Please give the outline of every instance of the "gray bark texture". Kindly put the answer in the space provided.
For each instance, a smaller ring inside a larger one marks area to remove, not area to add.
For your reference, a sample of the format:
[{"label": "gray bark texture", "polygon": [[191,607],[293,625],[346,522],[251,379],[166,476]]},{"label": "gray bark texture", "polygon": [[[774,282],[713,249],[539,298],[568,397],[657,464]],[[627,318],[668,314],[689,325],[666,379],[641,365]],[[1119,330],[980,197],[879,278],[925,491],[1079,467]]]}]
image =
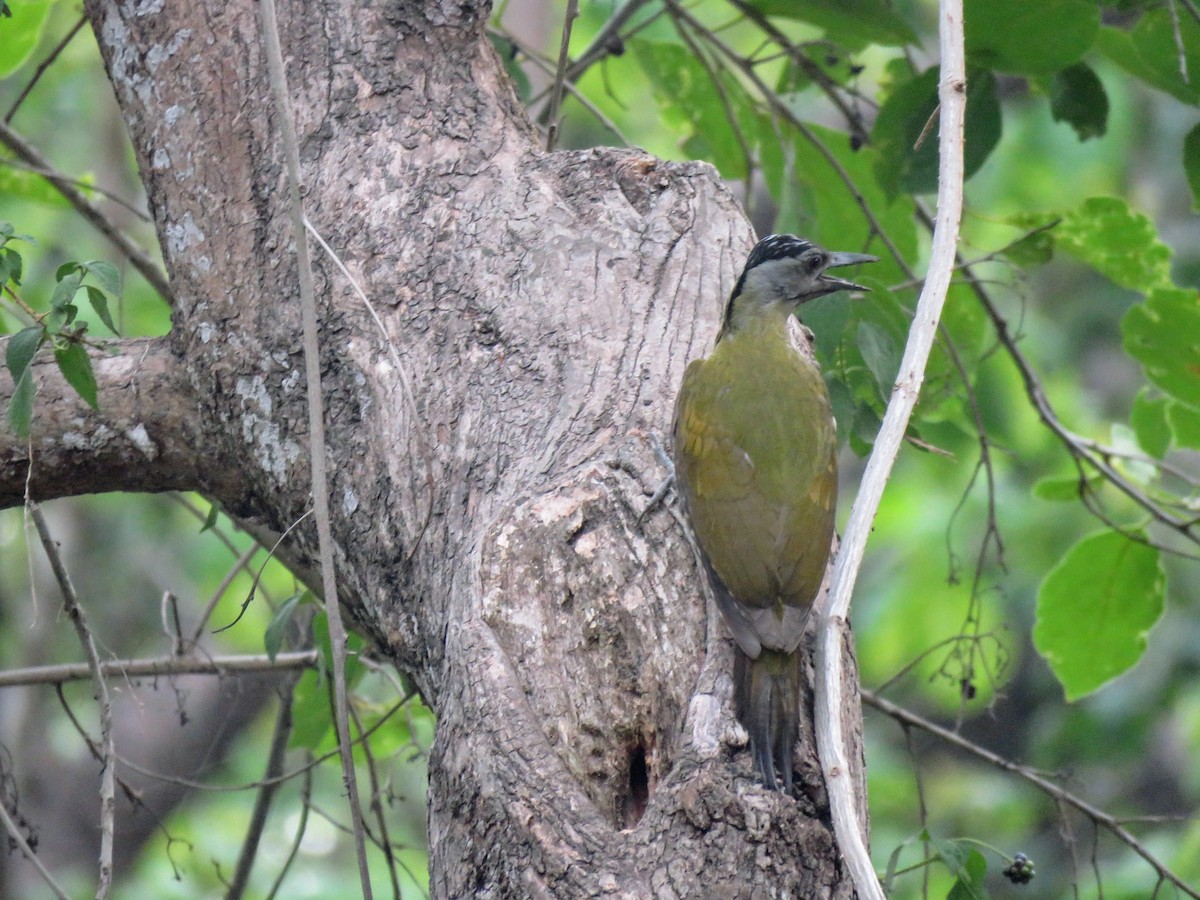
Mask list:
[{"label": "gray bark texture", "polygon": [[[709,350],[725,297],[753,237],[744,216],[708,165],[665,163],[635,150],[543,153],[483,32],[489,8],[483,1],[282,2],[281,35],[301,152],[307,217],[370,296],[387,332],[383,335],[331,259],[315,248],[335,548],[343,607],[362,631],[411,676],[439,717],[430,775],[429,827],[435,897],[853,897],[832,831],[809,718],[797,756],[798,800],[767,792],[753,779],[744,733],[730,716],[730,642],[709,607],[702,572],[670,507],[638,517],[663,474],[650,440],[669,433],[672,401],[687,361]],[[287,221],[284,169],[254,3],[85,2],[137,153],[176,300],[170,337],[126,343],[116,356],[96,357],[102,413],[87,411],[44,365],[34,427],[31,490],[38,499],[93,490],[201,489],[258,534],[281,533],[311,505],[294,236]],[[29,461],[25,443],[0,437],[0,503],[20,503]],[[286,553],[301,572],[315,557],[315,529],[307,521]]]}]

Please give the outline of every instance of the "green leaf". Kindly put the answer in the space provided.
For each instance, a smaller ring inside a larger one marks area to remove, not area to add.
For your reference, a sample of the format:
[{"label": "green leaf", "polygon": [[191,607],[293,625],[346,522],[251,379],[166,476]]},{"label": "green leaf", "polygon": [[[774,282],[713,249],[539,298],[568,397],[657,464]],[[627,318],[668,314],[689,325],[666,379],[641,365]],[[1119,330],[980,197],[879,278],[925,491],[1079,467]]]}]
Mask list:
[{"label": "green leaf", "polygon": [[210,530],[216,525],[220,510],[218,503],[212,503],[206,516],[199,533],[202,534]]},{"label": "green leaf", "polygon": [[333,727],[329,679],[319,672],[307,671],[299,680],[294,691],[293,720],[293,729],[288,742],[290,748],[301,748],[315,751]]},{"label": "green leaf", "polygon": [[858,324],[857,335],[858,344],[864,360],[875,379],[884,397],[889,396],[901,363],[902,346],[898,346],[886,329],[873,322],[863,321]]},{"label": "green leaf", "polygon": [[1080,60],[1095,42],[1100,24],[1097,3],[1086,0],[966,0],[963,13],[968,64],[1023,75],[1045,75],[1062,69]]},{"label": "green leaf", "polygon": [[97,394],[97,385],[90,358],[83,344],[76,342],[70,342],[64,348],[55,348],[55,358],[65,379],[93,409],[98,409]]},{"label": "green leaf", "polygon": [[1167,410],[1167,415],[1177,446],[1186,449],[1200,449],[1200,411],[1190,406],[1175,402],[1171,402]]},{"label": "green leaf", "polygon": [[[1156,74],[1159,86],[1167,90],[1178,98],[1194,105],[1200,102],[1200,94],[1197,90],[1194,73],[1200,70],[1200,26],[1192,16],[1180,15],[1176,23],[1166,8],[1158,8],[1148,12],[1140,18],[1130,34],[1133,47],[1141,61]],[[1183,44],[1188,76],[1184,76],[1179,59],[1179,41]]]},{"label": "green leaf", "polygon": [[6,349],[6,365],[13,378],[14,382],[19,382],[32,362],[37,350],[46,337],[46,332],[42,325],[31,325],[11,336],[8,341]]},{"label": "green leaf", "polygon": [[9,247],[4,247],[0,252],[0,287],[11,280],[15,285],[20,286],[23,269],[23,260],[21,254]]},{"label": "green leaf", "polygon": [[37,47],[52,0],[7,0],[7,6],[11,15],[0,27],[4,52],[0,56],[0,79],[5,78],[20,68]]},{"label": "green leaf", "polygon": [[1053,232],[1057,247],[1089,264],[1118,285],[1141,292],[1156,286],[1170,286],[1170,249],[1159,240],[1153,223],[1147,216],[1131,209],[1124,200],[1112,197],[1092,197],[1075,210],[1064,213],[1060,222]]},{"label": "green leaf", "polygon": [[989,896],[985,883],[987,864],[986,859],[978,849],[972,847],[968,850],[957,880],[947,895],[947,900],[988,900]]},{"label": "green leaf", "polygon": [[1071,502],[1079,500],[1085,491],[1097,488],[1102,480],[1097,476],[1082,480],[1077,477],[1047,477],[1036,482],[1033,488],[1033,493],[1036,498],[1055,502]]},{"label": "green leaf", "polygon": [[1081,141],[1103,136],[1106,132],[1109,107],[1108,97],[1100,80],[1092,68],[1082,61],[1057,72],[1052,76],[1050,91],[1052,117],[1056,121],[1064,121],[1071,125]]},{"label": "green leaf", "polygon": [[1158,550],[1109,529],[1089,536],[1075,545],[1043,581],[1038,593],[1036,618],[1033,634],[1035,647],[1046,660],[1062,685],[1069,702],[1083,697],[1133,667],[1145,650],[1148,632],[1160,617],[1164,606],[1165,580]]},{"label": "green leaf", "polygon": [[30,429],[35,388],[31,369],[26,369],[21,379],[17,382],[7,410],[7,421],[16,435],[23,438],[28,437]]},{"label": "green leaf", "polygon": [[121,278],[117,267],[110,262],[103,260],[94,260],[81,264],[87,273],[93,276],[102,290],[115,297],[120,296],[121,292]]},{"label": "green leaf", "polygon": [[[1026,229],[1030,232],[1004,249],[1004,255],[1015,264],[1022,267],[1034,267],[1048,262],[1053,258],[1054,240],[1052,232],[1039,227],[1054,220],[1049,216],[1033,216],[1023,214],[1016,218],[1020,220],[1020,226]],[[1042,221],[1030,221],[1035,218]],[[1017,220],[1013,220],[1013,224],[1018,224]]]},{"label": "green leaf", "polygon": [[661,107],[664,120],[691,133],[681,146],[689,158],[711,162],[725,178],[734,180],[746,177],[747,163],[743,143],[748,147],[757,129],[758,116],[752,101],[734,77],[723,71],[717,73],[722,91],[716,89],[708,72],[685,47],[669,42],[634,39],[629,42],[636,58],[650,80],[651,88]]},{"label": "green leaf", "polygon": [[1184,169],[1192,195],[1192,210],[1200,210],[1200,123],[1190,130],[1184,140],[1183,153],[1183,161]]},{"label": "green leaf", "polygon": [[[70,203],[45,177],[36,173],[0,165],[0,195],[5,194],[36,202],[42,205],[58,209],[70,209]],[[0,34],[4,26],[0,24]]]},{"label": "green leaf", "polygon": [[984,883],[987,866],[986,860],[979,851],[965,841],[930,838],[929,844],[940,860],[957,879],[955,884],[947,896],[947,900],[986,900],[989,896]]},{"label": "green leaf", "polygon": [[1200,406],[1200,295],[1194,290],[1156,288],[1148,294],[1143,302],[1131,308],[1122,321],[1123,344],[1127,353],[1141,363],[1149,381],[1179,402],[1195,407]]},{"label": "green leaf", "polygon": [[82,266],[78,261],[69,261],[62,264],[56,269],[55,276],[56,281],[62,281],[66,276],[79,271],[81,279],[83,274],[81,270]]},{"label": "green leaf", "polygon": [[108,329],[115,334],[119,333],[111,317],[106,296],[103,291],[89,284],[86,288],[87,295],[94,310]]},{"label": "green leaf", "polygon": [[60,311],[69,305],[80,287],[84,273],[75,268],[67,268],[78,264],[66,264],[59,269],[58,281],[52,294],[51,301],[52,308]]},{"label": "green leaf", "polygon": [[1167,417],[1167,409],[1172,403],[1167,397],[1153,395],[1144,387],[1135,398],[1131,414],[1131,423],[1137,438],[1138,445],[1151,456],[1161,459],[1169,449],[1172,438],[1172,429]]},{"label": "green leaf", "polygon": [[793,0],[751,0],[750,5],[767,15],[785,17],[807,22],[824,29],[831,40],[846,47],[856,48],[872,43],[894,46],[919,43],[918,38],[909,25],[891,8],[892,4],[886,0],[807,0],[801,4]]},{"label": "green leaf", "polygon": [[[938,67],[934,67],[899,85],[882,105],[872,133],[872,139],[880,154],[876,172],[880,184],[893,196],[900,193],[931,193],[937,190],[938,157],[937,152]],[[996,96],[994,76],[987,70],[973,69],[968,73],[967,105],[965,119],[964,176],[968,178],[981,167],[1000,139],[1002,127],[1000,107]]]},{"label": "green leaf", "polygon": [[269,658],[273,662],[282,646],[295,613],[301,601],[305,599],[307,592],[302,592],[294,595],[283,602],[275,612],[264,633],[264,647]]}]

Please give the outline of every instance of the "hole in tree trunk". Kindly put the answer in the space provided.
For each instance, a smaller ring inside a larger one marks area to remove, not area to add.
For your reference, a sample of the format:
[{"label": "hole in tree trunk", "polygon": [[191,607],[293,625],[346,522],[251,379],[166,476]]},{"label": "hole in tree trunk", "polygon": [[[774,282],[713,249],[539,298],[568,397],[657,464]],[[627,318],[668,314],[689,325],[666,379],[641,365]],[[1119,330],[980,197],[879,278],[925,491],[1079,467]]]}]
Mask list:
[{"label": "hole in tree trunk", "polygon": [[631,747],[629,751],[628,776],[628,789],[625,799],[624,827],[629,828],[637,824],[645,811],[649,796],[649,775],[645,747],[640,743]]}]

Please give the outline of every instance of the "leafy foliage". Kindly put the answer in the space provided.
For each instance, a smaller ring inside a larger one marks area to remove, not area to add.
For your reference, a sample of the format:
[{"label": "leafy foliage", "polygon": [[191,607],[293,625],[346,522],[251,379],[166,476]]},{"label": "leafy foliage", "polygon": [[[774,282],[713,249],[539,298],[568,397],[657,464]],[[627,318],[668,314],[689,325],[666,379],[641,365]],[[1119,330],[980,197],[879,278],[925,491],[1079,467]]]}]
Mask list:
[{"label": "leafy foliage", "polygon": [[[120,298],[122,281],[115,266],[108,261],[95,260],[88,262],[68,262],[58,268],[48,312],[40,314],[22,303],[25,312],[35,321],[11,337],[6,350],[6,364],[14,384],[14,392],[8,406],[7,419],[10,426],[20,437],[28,436],[32,419],[35,387],[32,365],[38,349],[47,344],[53,347],[55,361],[68,384],[94,409],[99,409],[96,378],[85,345],[88,322],[77,319],[79,308],[75,301],[81,291],[104,324],[115,333],[116,329],[108,305],[108,297]],[[11,223],[0,222],[0,289],[20,286],[23,269],[22,256],[10,244],[31,239],[17,234]],[[89,277],[98,284],[83,284]]]},{"label": "leafy foliage", "polygon": [[[1193,450],[1200,449],[1200,262],[1179,197],[1200,208],[1200,126],[1189,127],[1200,104],[1200,25],[1183,4],[1073,0],[968,0],[968,201],[959,271],[910,433],[913,448],[899,460],[861,578],[855,623],[864,682],[890,684],[911,704],[950,717],[1040,768],[1075,772],[1073,786],[1103,783],[1139,814],[1159,815],[1149,783],[1195,807],[1200,781],[1190,768],[1165,773],[1156,745],[1200,745],[1200,707],[1181,686],[1195,679],[1195,615],[1198,490]],[[762,229],[800,232],[834,249],[872,251],[883,259],[860,277],[873,291],[863,299],[826,298],[804,309],[848,450],[867,454],[889,397],[919,285],[930,193],[936,188],[937,78],[928,5],[883,0],[706,0],[636,8],[577,86],[608,124],[593,126],[590,109],[566,100],[564,146],[610,142],[612,127],[658,155],[708,161],[732,182]],[[988,852],[972,840],[932,834],[975,834],[996,844],[1036,842],[1037,896],[1087,895],[1069,861],[1092,853],[1106,895],[1149,896],[1155,875],[1108,837],[1092,849],[1062,844],[1072,824],[1058,805],[997,776],[981,775],[868,718],[873,835],[877,852],[897,858],[915,839],[930,862],[928,892],[890,864],[892,896],[982,897],[1033,875],[1023,853],[988,871]],[[42,243],[0,226],[0,283],[5,289],[6,367],[15,387],[7,412],[10,426],[26,434],[36,416],[33,363],[51,354],[68,382],[93,407],[105,401],[96,391],[83,308],[115,333],[113,304],[125,287],[107,262],[60,262],[108,253],[65,225],[65,204],[39,177],[0,162],[0,208]],[[53,2],[0,1],[0,69],[30,75],[41,34],[55,31]],[[296,688],[293,748],[318,751],[329,745],[328,682],[308,672]],[[275,612],[254,620],[247,647],[276,655],[307,603],[285,584]],[[542,73],[512,36],[491,35],[520,97],[537,104]],[[1200,879],[1200,829],[1157,824],[1154,843],[1176,848],[1170,861],[1186,878]],[[577,60],[610,20],[612,4],[584,3],[570,53]],[[83,121],[97,102],[84,101],[68,112],[33,93],[48,134]],[[429,716],[423,712],[386,736],[407,753],[428,742]],[[126,308],[145,331],[166,328],[166,311],[136,295]],[[67,92],[84,97],[102,79],[92,58]],[[385,716],[359,693],[365,728]],[[906,752],[922,759],[918,787]],[[156,871],[153,885],[172,883],[173,872]],[[25,567],[0,566],[7,578]]]},{"label": "leafy foliage", "polygon": [[1033,634],[1035,644],[1064,686],[1068,699],[1075,699],[1092,692],[1133,665],[1146,649],[1148,632],[1162,614],[1164,577],[1158,550],[1144,542],[1144,534],[1128,537],[1112,531],[1102,531],[1078,542],[1043,582],[1038,597],[1038,615]]}]

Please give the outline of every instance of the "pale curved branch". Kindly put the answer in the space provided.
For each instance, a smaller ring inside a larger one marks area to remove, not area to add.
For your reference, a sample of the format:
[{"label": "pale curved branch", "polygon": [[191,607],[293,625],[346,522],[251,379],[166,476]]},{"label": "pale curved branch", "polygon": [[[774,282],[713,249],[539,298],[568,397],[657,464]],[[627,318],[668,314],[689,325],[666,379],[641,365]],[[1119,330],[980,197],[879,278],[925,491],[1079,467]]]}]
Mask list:
[{"label": "pale curved branch", "polygon": [[[0,423],[0,509],[23,504],[27,485],[32,498],[39,501],[80,494],[113,491],[151,492],[200,489],[208,465],[197,433],[198,410],[165,339],[134,339],[109,342],[103,351],[89,350],[98,385],[99,411],[92,410],[64,380],[48,351],[42,350],[32,369],[38,387],[29,441],[17,437],[8,427]],[[5,370],[0,373],[0,410],[6,409],[14,384]],[[237,477],[236,471],[206,473],[220,479]],[[0,357],[8,344],[0,339]]]},{"label": "pale curved branch", "polygon": [[856,813],[844,738],[842,683],[843,638],[851,596],[875,515],[917,398],[954,268],[962,204],[963,172],[963,125],[966,101],[966,80],[961,0],[941,0],[939,5],[940,101],[938,210],[929,268],[892,396],[864,474],[834,566],[830,591],[818,625],[815,698],[818,750],[830,797],[830,806],[839,845],[844,854],[861,897],[882,899],[883,893],[867,852]]}]

